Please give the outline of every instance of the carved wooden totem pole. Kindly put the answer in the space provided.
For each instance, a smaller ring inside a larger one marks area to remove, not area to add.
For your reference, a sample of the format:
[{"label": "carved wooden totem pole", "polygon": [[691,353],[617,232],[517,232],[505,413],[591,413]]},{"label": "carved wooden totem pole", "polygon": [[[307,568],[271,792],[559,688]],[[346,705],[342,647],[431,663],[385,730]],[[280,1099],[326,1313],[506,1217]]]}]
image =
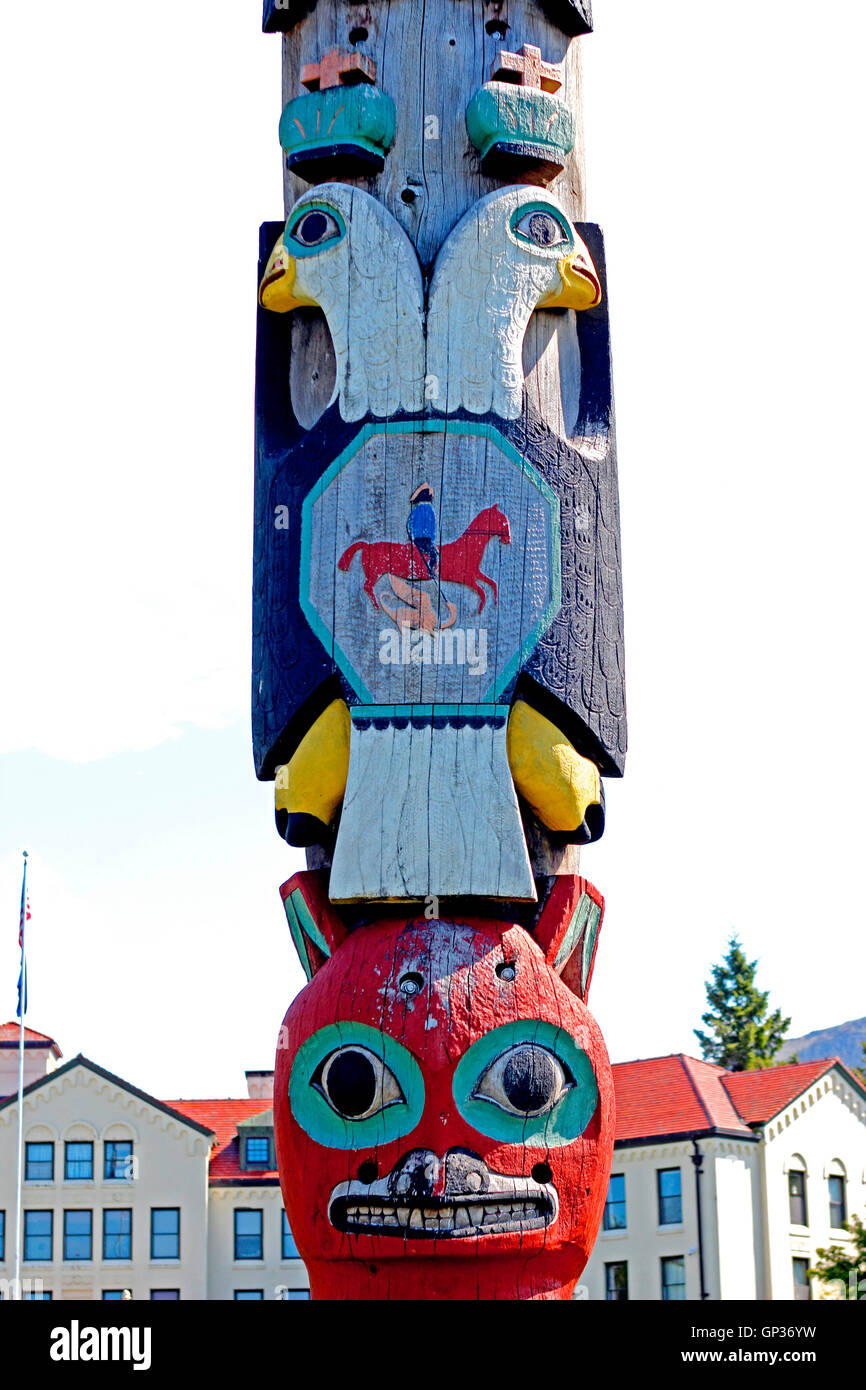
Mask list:
[{"label": "carved wooden totem pole", "polygon": [[283,33],[285,220],[261,228],[258,325],[253,718],[257,776],[275,781],[277,829],[291,845],[306,847],[308,867],[281,888],[292,937],[310,982],[287,1011],[277,1053],[274,1126],[286,1207],[316,1298],[569,1298],[592,1247],[603,1209],[613,1143],[613,1090],[605,1045],[586,1005],[604,903],[578,872],[579,849],[604,831],[603,775],[621,776],[626,745],[618,511],[604,253],[599,227],[583,222],[579,42],[592,26],[587,0],[265,0],[264,29]]}]

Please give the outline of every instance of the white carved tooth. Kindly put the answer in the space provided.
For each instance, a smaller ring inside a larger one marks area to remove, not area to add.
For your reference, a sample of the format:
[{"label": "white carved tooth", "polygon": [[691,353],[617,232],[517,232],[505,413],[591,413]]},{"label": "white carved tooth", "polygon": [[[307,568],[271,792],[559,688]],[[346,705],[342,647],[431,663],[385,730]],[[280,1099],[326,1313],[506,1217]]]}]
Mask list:
[{"label": "white carved tooth", "polygon": [[407,1227],[409,1220],[409,1210],[405,1207],[398,1207],[396,1210],[396,1215],[399,1225],[404,1228]]},{"label": "white carved tooth", "polygon": [[462,1229],[470,1226],[470,1218],[467,1209],[463,1206],[457,1206],[455,1212],[454,1223],[455,1229]]},{"label": "white carved tooth", "polygon": [[422,1215],[420,1209],[414,1208],[411,1212],[409,1223],[410,1228],[415,1229],[423,1228]]},{"label": "white carved tooth", "polygon": [[478,1205],[473,1205],[468,1208],[473,1226],[479,1226],[483,1224],[484,1218],[484,1210],[482,1206]]}]

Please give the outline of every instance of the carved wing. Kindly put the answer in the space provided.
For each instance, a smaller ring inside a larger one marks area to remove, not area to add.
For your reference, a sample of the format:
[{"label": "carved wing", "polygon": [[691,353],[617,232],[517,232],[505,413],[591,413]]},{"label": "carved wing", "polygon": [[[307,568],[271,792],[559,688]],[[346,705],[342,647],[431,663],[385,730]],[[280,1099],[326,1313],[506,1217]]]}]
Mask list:
[{"label": "carved wing", "polygon": [[349,228],[350,256],[347,309],[348,319],[348,354],[341,412],[346,420],[360,419],[368,412],[378,417],[387,417],[402,409],[412,413],[422,410],[424,402],[424,309],[422,276],[414,248],[399,224],[379,203],[360,190],[353,190]]},{"label": "carved wing", "polygon": [[476,415],[492,411],[504,419],[517,419],[521,412],[524,379],[522,359],[523,338],[531,315],[551,282],[551,262],[538,262],[509,235],[508,225],[519,206],[538,190],[516,187],[495,191],[471,208],[450,233],[437,256],[430,292],[427,357],[428,395],[435,407],[447,413],[463,408]]}]

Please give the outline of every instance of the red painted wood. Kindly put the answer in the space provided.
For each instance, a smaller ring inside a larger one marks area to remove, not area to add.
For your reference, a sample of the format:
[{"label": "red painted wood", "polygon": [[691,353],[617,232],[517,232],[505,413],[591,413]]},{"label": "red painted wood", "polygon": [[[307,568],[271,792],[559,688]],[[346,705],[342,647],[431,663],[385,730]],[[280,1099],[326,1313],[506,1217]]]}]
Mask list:
[{"label": "red painted wood", "polygon": [[[544,905],[547,955],[524,927],[493,918],[461,917],[448,921],[394,915],[355,930],[344,939],[289,1008],[281,1032],[275,1075],[275,1132],[284,1201],[297,1245],[310,1273],[312,1296],[318,1299],[570,1299],[597,1235],[606,1194],[614,1140],[614,1097],[610,1066],[601,1033],[588,1010],[550,966],[581,880],[574,880]],[[536,1164],[547,1163],[559,1199],[558,1215],[545,1229],[426,1240],[409,1236],[338,1232],[328,1219],[329,1202],[337,1185],[357,1179],[361,1164],[375,1164],[380,1180],[393,1171],[408,1152],[426,1149],[441,1163],[455,1149],[468,1150],[494,1173],[528,1178]],[[452,1089],[455,1069],[468,1048],[490,1030],[519,1019],[542,1019],[566,1031],[591,1059],[598,1088],[598,1105],[579,1138],[559,1147],[538,1147],[486,1137],[459,1114]],[[384,1031],[410,1051],[423,1072],[426,1103],[413,1131],[379,1147],[340,1150],[312,1140],[293,1113],[288,1093],[292,1065],[300,1046],[322,1026],[352,1020]],[[408,1001],[398,983],[407,972],[416,972],[424,981],[418,994]],[[509,961],[517,967],[513,982],[498,977],[495,967]],[[313,891],[316,875],[304,874],[291,881]]]}]

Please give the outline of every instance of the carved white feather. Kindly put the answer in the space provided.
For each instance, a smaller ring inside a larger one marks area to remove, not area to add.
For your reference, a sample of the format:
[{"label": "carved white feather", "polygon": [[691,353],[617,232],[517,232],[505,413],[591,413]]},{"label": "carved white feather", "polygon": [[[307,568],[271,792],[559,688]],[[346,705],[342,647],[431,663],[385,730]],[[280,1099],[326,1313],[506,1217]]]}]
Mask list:
[{"label": "carved white feather", "polygon": [[[295,258],[295,295],[322,308],[333,340],[337,369],[333,401],[339,397],[341,417],[350,422],[370,415],[387,418],[402,408],[410,413],[424,409],[424,311],[423,282],[415,251],[404,231],[381,204],[362,190],[339,184],[323,184],[300,198],[290,214],[286,227],[296,226],[304,209],[334,209],[342,219],[346,232],[340,239]],[[292,251],[291,237],[286,238],[287,251]]]},{"label": "carved white feather", "polygon": [[[560,282],[558,261],[569,249],[564,245],[535,245],[512,230],[523,216],[548,209],[569,228],[564,211],[549,191],[529,186],[514,186],[491,193],[474,205],[453,229],[438,253],[431,284],[427,324],[427,359],[428,395],[435,407],[451,414],[462,407],[475,415],[492,411],[508,420],[520,416],[524,380],[522,352],[526,327],[540,300],[555,291]],[[583,246],[571,226],[572,244]]]}]

